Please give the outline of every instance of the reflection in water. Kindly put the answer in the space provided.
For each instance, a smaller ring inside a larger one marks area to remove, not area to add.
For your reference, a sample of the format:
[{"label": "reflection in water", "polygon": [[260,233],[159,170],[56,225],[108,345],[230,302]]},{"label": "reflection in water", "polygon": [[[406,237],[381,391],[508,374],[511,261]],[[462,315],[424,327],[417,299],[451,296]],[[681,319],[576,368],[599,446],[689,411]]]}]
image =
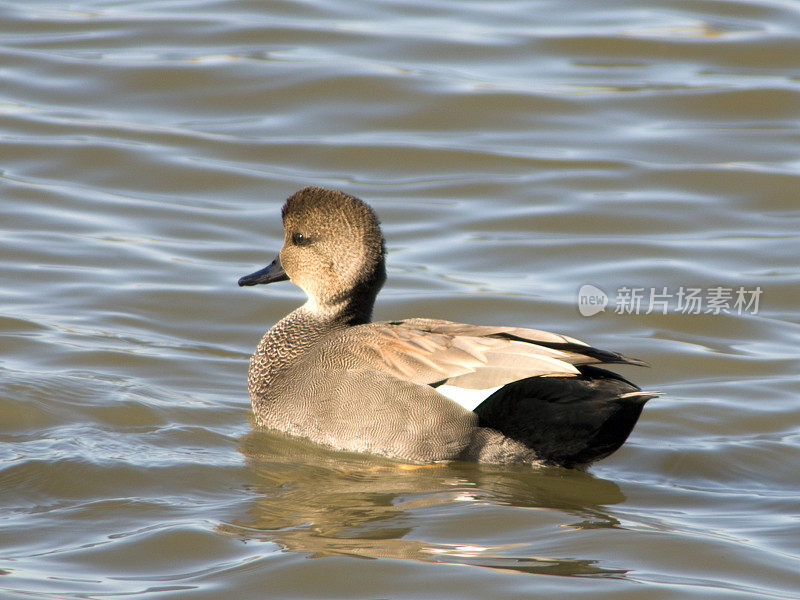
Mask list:
[{"label": "reflection in water", "polygon": [[[456,506],[464,502],[464,511],[476,506],[487,505],[546,510],[551,520],[554,510],[561,522],[556,524],[560,531],[618,527],[618,521],[602,506],[621,502],[625,499],[617,485],[579,471],[551,468],[535,471],[520,465],[495,466],[464,463],[419,466],[401,465],[381,458],[329,451],[310,443],[278,433],[254,431],[245,436],[240,447],[251,468],[256,498],[246,518],[222,526],[224,532],[242,538],[273,542],[288,550],[303,552],[313,557],[347,555],[365,558],[381,557],[464,564],[531,573],[562,575],[621,575],[626,571],[600,568],[594,561],[545,556],[526,556],[522,551],[536,545],[528,542],[497,544],[485,543],[441,542],[442,536],[462,540],[461,519],[470,517]],[[431,518],[431,512],[446,506],[442,516],[462,513],[450,531],[444,519]],[[576,517],[577,521],[563,521],[563,516]]]}]

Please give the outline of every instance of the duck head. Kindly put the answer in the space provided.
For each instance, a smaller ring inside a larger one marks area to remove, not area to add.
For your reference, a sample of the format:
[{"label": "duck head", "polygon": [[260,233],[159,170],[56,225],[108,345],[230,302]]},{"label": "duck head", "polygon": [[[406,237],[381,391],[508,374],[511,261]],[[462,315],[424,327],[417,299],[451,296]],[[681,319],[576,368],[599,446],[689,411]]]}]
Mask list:
[{"label": "duck head", "polygon": [[307,307],[318,312],[346,313],[351,322],[368,321],[377,294],[385,280],[385,246],[378,219],[370,207],[360,200],[343,192],[308,186],[289,197],[282,208],[284,242],[278,257],[265,268],[239,279],[240,287],[290,280],[308,295]]}]

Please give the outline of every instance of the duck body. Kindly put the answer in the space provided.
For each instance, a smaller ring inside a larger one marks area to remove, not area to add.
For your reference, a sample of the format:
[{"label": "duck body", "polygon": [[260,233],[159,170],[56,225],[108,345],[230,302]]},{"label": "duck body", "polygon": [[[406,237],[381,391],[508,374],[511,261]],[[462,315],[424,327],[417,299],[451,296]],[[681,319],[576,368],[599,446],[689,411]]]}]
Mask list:
[{"label": "duck body", "polygon": [[[267,331],[250,360],[248,387],[257,424],[341,450],[363,452],[418,463],[454,460],[500,463],[517,462],[582,467],[613,452],[625,441],[652,392],[644,392],[620,376],[592,365],[608,363],[644,364],[615,353],[599,350],[570,337],[532,329],[472,325],[432,319],[371,322],[372,305],[385,279],[384,244],[377,219],[368,205],[342,192],[307,187],[289,198],[283,208],[285,240],[279,257],[266,268],[238,280],[240,285],[253,285],[289,279],[303,289],[310,299]],[[488,390],[491,394],[472,410],[439,393],[447,389]]]}]

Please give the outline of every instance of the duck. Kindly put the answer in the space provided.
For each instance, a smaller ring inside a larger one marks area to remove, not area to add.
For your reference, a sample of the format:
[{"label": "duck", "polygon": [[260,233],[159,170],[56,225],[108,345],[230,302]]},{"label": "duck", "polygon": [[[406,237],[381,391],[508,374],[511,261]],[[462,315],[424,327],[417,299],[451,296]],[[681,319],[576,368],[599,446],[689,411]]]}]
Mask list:
[{"label": "duck", "polygon": [[413,464],[465,461],[500,464],[513,463],[582,469],[620,449],[633,429],[646,402],[659,393],[642,390],[618,374],[596,365],[617,364],[647,366],[643,361],[593,347],[570,336],[534,329],[509,326],[474,325],[432,318],[413,318],[372,322],[373,305],[386,279],[386,247],[379,220],[371,207],[351,194],[319,187],[305,187],[287,198],[281,211],[285,239],[277,257],[264,268],[238,279],[239,287],[289,281],[306,293],[306,302],[273,325],[261,338],[249,362],[248,389],[256,425],[301,437],[334,450],[371,454]]}]

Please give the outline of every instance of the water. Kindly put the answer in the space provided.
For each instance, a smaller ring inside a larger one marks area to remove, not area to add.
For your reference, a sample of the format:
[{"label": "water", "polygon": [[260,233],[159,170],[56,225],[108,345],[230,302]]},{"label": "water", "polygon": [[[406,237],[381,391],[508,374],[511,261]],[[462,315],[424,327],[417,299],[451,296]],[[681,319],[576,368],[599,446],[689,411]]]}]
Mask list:
[{"label": "water", "polygon": [[[797,402],[800,133],[800,3],[784,1],[512,2],[207,1],[6,2],[0,5],[0,333],[0,598],[553,598],[800,598],[800,407]],[[378,319],[420,316],[548,329],[647,360],[652,369],[619,368],[643,387],[667,393],[649,404],[625,448],[586,472],[458,464],[406,471],[378,459],[334,453],[250,426],[246,360],[264,330],[303,299],[290,284],[240,290],[235,279],[269,262],[281,243],[279,207],[286,196],[308,183],[344,189],[372,203],[384,223],[389,253],[389,280],[375,312]],[[680,311],[680,290],[761,290],[758,310]],[[588,283],[609,296],[606,310],[586,318],[578,312],[577,290]],[[642,288],[641,310],[625,304],[623,289]],[[665,288],[670,296],[666,315],[648,299]]]}]

